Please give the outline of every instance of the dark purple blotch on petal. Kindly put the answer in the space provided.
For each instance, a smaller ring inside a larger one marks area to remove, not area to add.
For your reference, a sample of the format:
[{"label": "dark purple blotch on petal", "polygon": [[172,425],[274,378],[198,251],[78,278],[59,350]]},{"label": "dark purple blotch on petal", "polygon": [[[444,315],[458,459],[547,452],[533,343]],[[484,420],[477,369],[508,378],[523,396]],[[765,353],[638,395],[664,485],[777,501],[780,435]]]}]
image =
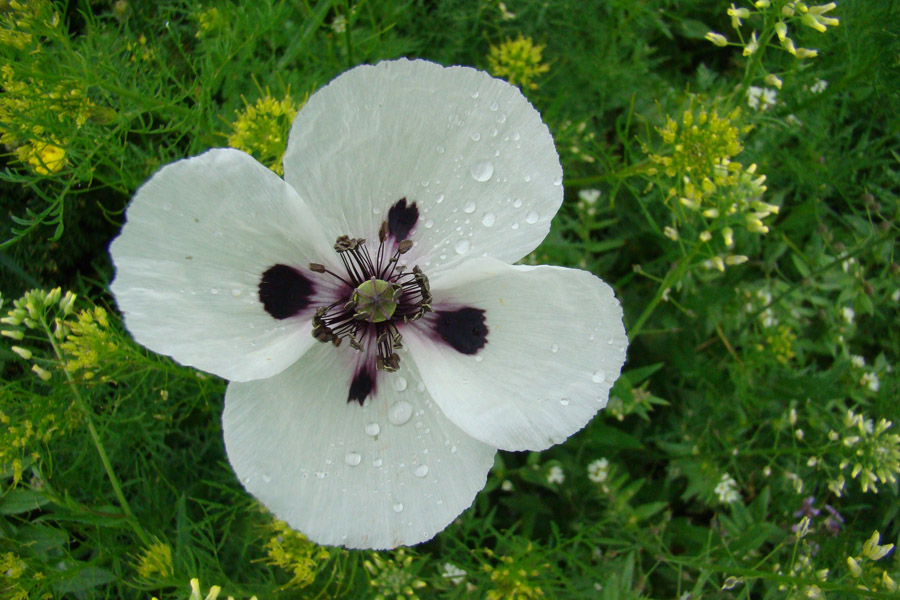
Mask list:
[{"label": "dark purple blotch on petal", "polygon": [[283,264],[276,264],[265,271],[262,276],[258,288],[258,296],[267,313],[274,318],[280,320],[294,316],[310,306],[311,298],[314,290],[312,281],[305,275],[297,269]]},{"label": "dark purple blotch on petal", "polygon": [[486,324],[484,310],[471,307],[466,307],[451,311],[437,311],[434,329],[439,336],[454,349],[463,354],[471,355],[475,354],[487,344],[487,337],[489,330]]},{"label": "dark purple blotch on petal", "polygon": [[375,387],[375,377],[368,369],[364,368],[355,373],[350,386],[348,397],[348,403],[356,401],[361,407],[365,400],[370,394],[374,393]]},{"label": "dark purple blotch on petal", "polygon": [[419,216],[419,212],[415,202],[408,204],[406,198],[402,198],[389,209],[387,221],[388,225],[388,233],[398,242],[407,239],[410,232],[415,225]]}]

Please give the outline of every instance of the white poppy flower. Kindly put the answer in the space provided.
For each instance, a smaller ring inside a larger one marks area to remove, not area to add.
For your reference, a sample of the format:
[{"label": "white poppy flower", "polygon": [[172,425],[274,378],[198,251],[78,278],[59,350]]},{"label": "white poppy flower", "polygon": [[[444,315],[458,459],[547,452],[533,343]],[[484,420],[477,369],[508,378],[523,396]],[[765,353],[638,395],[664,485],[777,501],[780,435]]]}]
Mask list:
[{"label": "white poppy flower", "polygon": [[515,87],[473,69],[402,60],[351,69],[311,96],[294,121],[284,160],[284,180],[242,152],[220,148],[164,167],[139,189],[127,212],[127,222],[110,249],[118,272],[111,288],[135,340],[180,362],[229,379],[223,421],[227,455],[242,484],[276,515],[318,543],[360,548],[387,548],[427,541],[467,508],[484,484],[496,450],[542,450],[579,431],[604,404],[623,363],[627,343],[620,306],[609,286],[588,272],[557,267],[511,266],[540,245],[563,198],[562,173],[551,135],[534,108]]}]

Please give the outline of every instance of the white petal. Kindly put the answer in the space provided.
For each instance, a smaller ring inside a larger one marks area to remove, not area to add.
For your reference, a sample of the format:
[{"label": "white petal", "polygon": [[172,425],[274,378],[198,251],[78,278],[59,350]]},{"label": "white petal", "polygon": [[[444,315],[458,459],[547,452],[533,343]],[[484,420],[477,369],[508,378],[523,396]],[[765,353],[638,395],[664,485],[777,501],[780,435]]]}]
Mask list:
[{"label": "white petal", "polygon": [[541,450],[562,441],[580,429],[607,403],[609,391],[624,362],[627,343],[621,307],[607,283],[585,271],[555,267],[508,266],[491,259],[477,259],[435,280],[432,287],[436,312],[446,307],[472,307],[484,310],[488,342],[475,354],[463,354],[446,343],[422,320],[416,330],[403,338],[432,396],[449,419],[475,438],[504,450]]},{"label": "white petal", "polygon": [[139,343],[182,362],[230,379],[245,380],[270,376],[289,366],[314,343],[309,316],[275,320],[265,312],[257,294],[262,273],[274,264],[305,265],[324,254],[335,254],[320,236],[318,224],[304,203],[284,181],[244,153],[234,150],[215,150],[164,167],[139,189],[127,212],[127,222],[110,249],[117,273],[111,288],[124,315],[127,328]]},{"label": "white petal", "polygon": [[392,374],[380,373],[377,393],[362,405],[347,401],[353,350],[318,344],[293,366],[271,379],[228,385],[223,420],[227,455],[243,485],[278,517],[320,544],[379,549],[419,543],[430,539],[470,505],[492,466],[495,449],[470,438],[445,418],[428,395],[410,361],[401,360],[401,371]]},{"label": "white petal", "polygon": [[391,206],[403,197],[417,204],[421,215],[410,237],[417,243],[406,259],[434,272],[436,267],[448,268],[467,257],[486,255],[512,263],[528,254],[543,240],[563,199],[562,172],[551,134],[538,113],[516,87],[467,67],[445,67],[425,61],[398,60],[351,69],[311,96],[293,124],[284,161],[285,178],[311,205],[333,236],[341,234],[372,239]]}]

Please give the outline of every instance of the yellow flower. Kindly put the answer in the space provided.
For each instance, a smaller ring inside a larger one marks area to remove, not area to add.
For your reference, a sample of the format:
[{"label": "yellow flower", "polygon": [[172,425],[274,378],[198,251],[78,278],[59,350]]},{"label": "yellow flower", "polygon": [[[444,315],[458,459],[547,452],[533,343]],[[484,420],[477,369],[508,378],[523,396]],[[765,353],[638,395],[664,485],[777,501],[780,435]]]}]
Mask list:
[{"label": "yellow flower", "polygon": [[724,35],[711,31],[705,35],[705,39],[713,43],[718,46],[722,47],[727,46],[728,42],[727,38]]},{"label": "yellow flower", "polygon": [[524,89],[537,89],[538,85],[534,82],[535,78],[549,70],[549,66],[541,62],[544,45],[535,45],[531,38],[523,38],[520,34],[516,40],[508,39],[499,45],[490,47],[488,56],[489,70],[493,76],[505,79],[510,83]]},{"label": "yellow flower", "polygon": [[17,155],[20,160],[30,166],[37,174],[46,175],[57,172],[66,165],[66,153],[64,149],[56,144],[43,141],[36,141],[20,147],[17,151]]},{"label": "yellow flower", "polygon": [[232,124],[232,133],[228,138],[228,146],[247,152],[278,174],[283,174],[282,161],[286,146],[288,133],[295,116],[303,103],[295,103],[288,92],[283,99],[278,100],[268,95],[259,99],[252,105],[245,104],[245,108],[237,113],[237,117]]},{"label": "yellow flower", "polygon": [[731,17],[732,27],[737,30],[741,27],[742,23],[741,19],[749,18],[750,14],[749,10],[746,8],[736,8],[733,2],[727,11],[727,15]]},{"label": "yellow flower", "polygon": [[871,560],[875,561],[879,560],[889,553],[894,548],[894,544],[880,545],[880,533],[876,530],[868,540],[863,544],[863,555]]},{"label": "yellow flower", "polygon": [[828,26],[838,26],[840,21],[836,18],[824,16],[824,14],[832,10],[836,7],[836,3],[831,2],[827,4],[809,7],[806,12],[802,15],[800,19],[803,24],[822,33],[826,32]]},{"label": "yellow flower", "polygon": [[171,549],[168,544],[161,542],[155,542],[148,547],[140,556],[136,569],[139,576],[144,579],[148,579],[154,576],[164,577],[168,577],[172,575],[173,571]]},{"label": "yellow flower", "polygon": [[285,523],[275,519],[271,526],[273,534],[265,546],[268,557],[268,562],[289,572],[292,576],[284,588],[303,588],[313,583],[321,563],[329,558],[330,554],[328,550],[311,542],[302,534],[293,530]]}]

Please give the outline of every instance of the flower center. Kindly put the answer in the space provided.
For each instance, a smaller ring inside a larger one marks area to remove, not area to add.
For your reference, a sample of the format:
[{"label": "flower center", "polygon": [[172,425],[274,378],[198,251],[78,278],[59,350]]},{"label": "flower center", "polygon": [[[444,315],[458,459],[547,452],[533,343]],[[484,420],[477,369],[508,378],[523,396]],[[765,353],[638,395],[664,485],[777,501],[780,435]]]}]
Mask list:
[{"label": "flower center", "polygon": [[427,278],[417,266],[410,270],[398,264],[400,256],[409,251],[414,243],[408,239],[397,241],[386,220],[379,229],[379,245],[374,257],[369,252],[364,239],[340,236],[333,247],[343,263],[345,274],[336,273],[317,263],[309,264],[310,271],[332,275],[342,283],[342,291],[335,302],[317,309],[313,319],[313,335],[318,341],[339,346],[345,338],[353,349],[363,352],[370,352],[374,348],[375,369],[392,372],[399,368],[399,358],[396,351],[402,348],[402,337],[397,325],[418,319],[431,310],[431,297]]},{"label": "flower center", "polygon": [[351,301],[355,304],[356,308],[355,318],[373,323],[379,323],[389,320],[395,313],[402,290],[401,286],[374,277],[365,281],[358,286],[353,293]]}]

